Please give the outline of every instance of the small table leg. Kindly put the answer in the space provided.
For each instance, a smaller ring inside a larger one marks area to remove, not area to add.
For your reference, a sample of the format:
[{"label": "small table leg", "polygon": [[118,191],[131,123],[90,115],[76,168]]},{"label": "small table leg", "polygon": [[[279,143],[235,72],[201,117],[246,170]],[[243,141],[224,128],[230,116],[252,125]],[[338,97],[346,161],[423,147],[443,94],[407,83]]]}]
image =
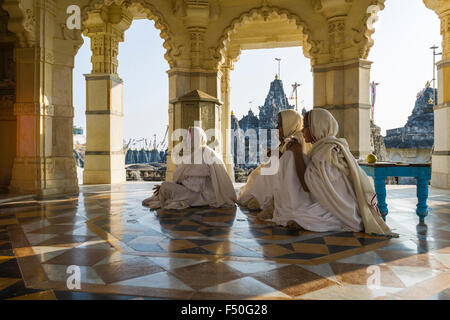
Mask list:
[{"label": "small table leg", "polygon": [[419,217],[420,218],[420,222],[423,222],[425,218],[428,214],[427,197],[428,199],[428,186],[429,180],[425,178],[417,178],[417,195],[418,201],[416,213]]},{"label": "small table leg", "polygon": [[382,176],[376,176],[374,180],[375,189],[377,196],[378,204],[378,208],[381,214],[383,219],[386,220],[386,217],[388,213],[388,210],[386,202],[386,177]]}]

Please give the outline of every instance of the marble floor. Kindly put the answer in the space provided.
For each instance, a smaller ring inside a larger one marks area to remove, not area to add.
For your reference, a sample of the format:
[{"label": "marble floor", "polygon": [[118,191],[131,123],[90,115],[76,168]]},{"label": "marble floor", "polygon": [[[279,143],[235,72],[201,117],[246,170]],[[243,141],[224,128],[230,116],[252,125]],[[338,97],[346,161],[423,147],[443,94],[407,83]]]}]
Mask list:
[{"label": "marble floor", "polygon": [[80,195],[59,197],[40,201],[24,199],[0,204],[0,299],[433,299],[442,300],[450,298],[450,190],[431,189],[429,198],[430,214],[422,225],[415,213],[416,191],[414,186],[389,186],[387,200],[390,212],[387,221],[393,230],[401,235],[397,240],[350,232],[317,233],[293,230],[257,220],[255,213],[239,208],[225,210],[221,209],[199,208],[182,211],[152,211],[142,206],[141,201],[150,195],[154,183],[145,182],[105,186],[80,186]]}]

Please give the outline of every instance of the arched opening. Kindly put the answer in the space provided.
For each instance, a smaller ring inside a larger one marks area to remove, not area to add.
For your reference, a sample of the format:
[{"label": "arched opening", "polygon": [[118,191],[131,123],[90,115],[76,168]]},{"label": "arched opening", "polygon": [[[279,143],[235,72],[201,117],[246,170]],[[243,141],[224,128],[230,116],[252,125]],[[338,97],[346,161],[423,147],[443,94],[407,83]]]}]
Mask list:
[{"label": "arched opening", "polygon": [[[219,51],[222,57],[220,64],[223,73],[222,86],[222,99],[224,103],[224,117],[231,119],[231,137],[226,135],[224,145],[231,145],[230,152],[236,172],[236,181],[244,182],[242,175],[246,176],[264,157],[265,150],[278,142],[271,142],[276,133],[270,131],[276,127],[278,111],[295,108],[295,93],[292,86],[296,83],[302,85],[297,88],[297,108],[300,113],[303,108],[312,108],[312,75],[309,62],[301,53],[302,48],[305,55],[309,56],[310,45],[305,25],[296,17],[287,11],[267,7],[263,7],[252,11],[237,18],[234,22],[226,31],[220,42]],[[224,158],[230,157],[224,149]],[[280,64],[280,70],[277,66],[277,60]],[[223,125],[228,126],[224,120]],[[292,96],[293,100],[288,99]]]},{"label": "arched opening", "polygon": [[[368,59],[374,62],[371,73],[372,80],[380,83],[377,89],[378,94],[376,101],[375,120],[380,121],[383,136],[386,129],[396,128],[399,124],[406,123],[416,100],[417,93],[423,89],[427,81],[431,81],[433,76],[432,69],[432,52],[429,48],[434,44],[441,46],[442,39],[439,33],[440,24],[438,17],[431,11],[426,8],[422,1],[410,2],[406,0],[402,0],[394,2],[387,2],[384,9],[378,13],[379,21],[374,25],[376,30],[372,37],[374,41],[374,45],[370,51]],[[398,14],[403,8],[408,8],[408,14]],[[419,16],[421,20],[420,24],[416,23]],[[404,49],[399,48],[407,48],[407,55]]]},{"label": "arched opening", "polygon": [[161,181],[165,179],[165,164],[164,155],[166,154],[167,142],[168,114],[167,110],[169,93],[168,88],[167,71],[170,67],[164,57],[163,39],[160,38],[159,32],[155,27],[155,22],[147,19],[133,21],[132,26],[125,32],[126,42],[119,44],[119,73],[124,80],[124,146],[127,181]]},{"label": "arched opening", "polygon": [[[231,120],[231,125],[233,136],[232,152],[235,168],[237,173],[236,182],[243,182],[242,174],[246,174],[265,158],[265,150],[270,147],[272,137],[269,130],[275,128],[277,120],[277,112],[286,109],[296,109],[300,114],[312,109],[313,105],[313,79],[310,66],[310,61],[301,54],[301,48],[296,46],[280,48],[247,50],[243,51],[233,70],[230,75],[230,105],[232,113]],[[256,150],[251,150],[253,146],[248,140],[253,135],[252,130],[256,131],[257,143]],[[242,147],[244,151],[244,164],[239,159],[239,152]],[[281,59],[279,72],[278,63],[277,59]],[[297,83],[296,90],[292,87]],[[242,130],[241,134],[235,130]]]},{"label": "arched opening", "polygon": [[[165,170],[164,159],[166,154],[168,119],[168,82],[166,72],[169,68],[169,64],[164,58],[168,58],[166,52],[168,45],[165,39],[165,27],[149,8],[137,1],[127,6],[113,5],[92,11],[85,22],[85,35],[91,39],[90,52],[92,64],[92,72],[86,75],[86,146],[83,179],[83,184],[98,184],[123,182],[127,180],[140,180],[148,175],[149,171],[157,171],[159,179],[165,179]],[[129,165],[140,164],[148,169],[131,167],[127,175],[125,163]],[[148,166],[156,160],[161,166]],[[129,154],[128,150],[133,150],[135,155]],[[117,18],[119,10],[121,19]],[[158,114],[157,118],[151,115]]]},{"label": "arched opening", "polygon": [[83,183],[83,179],[84,159],[86,148],[86,81],[83,75],[87,74],[91,71],[92,67],[90,60],[91,54],[91,39],[83,36],[83,44],[78,51],[75,57],[73,73],[73,95],[74,117],[73,139],[74,147],[74,155],[77,168],[77,177],[79,185]]},{"label": "arched opening", "polygon": [[[382,161],[389,161],[409,163],[424,163],[431,162],[435,128],[435,115],[433,111],[434,106],[438,104],[437,95],[433,98],[433,92],[437,91],[437,77],[435,77],[435,85],[433,90],[433,51],[429,48],[436,44],[439,48],[435,52],[441,52],[440,20],[435,13],[427,9],[422,1],[413,2],[401,0],[394,2],[387,2],[384,9],[378,13],[379,21],[375,25],[376,31],[373,36],[374,44],[369,54],[368,59],[374,62],[371,74],[371,81],[377,83],[374,116],[374,122],[381,130],[381,135],[373,138],[377,140],[383,140],[386,149],[385,153],[375,150],[377,157]],[[397,14],[406,8],[405,14]],[[436,62],[441,58],[436,55]],[[421,24],[417,23],[420,18]]]}]

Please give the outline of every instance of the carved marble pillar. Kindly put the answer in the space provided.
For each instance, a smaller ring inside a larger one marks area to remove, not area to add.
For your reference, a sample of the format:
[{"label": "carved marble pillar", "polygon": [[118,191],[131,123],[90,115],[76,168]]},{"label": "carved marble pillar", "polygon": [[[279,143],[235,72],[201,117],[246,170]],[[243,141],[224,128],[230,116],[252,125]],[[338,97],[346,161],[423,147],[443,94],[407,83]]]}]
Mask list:
[{"label": "carved marble pillar", "polygon": [[74,64],[74,57],[81,43],[76,40],[70,40],[54,38],[52,42],[52,48],[46,50],[46,63],[51,65],[47,67],[45,79],[44,113],[43,118],[46,139],[44,152],[47,165],[52,170],[45,170],[46,191],[42,194],[69,193],[78,193],[78,182],[76,169],[76,165],[73,153],[73,119],[74,115],[73,98],[73,83],[72,79]]},{"label": "carved marble pillar", "polygon": [[231,119],[230,96],[230,74],[231,70],[230,66],[222,66],[221,71],[222,71],[221,86],[221,99],[223,103],[222,108],[222,126],[221,130],[222,134],[222,153],[223,159],[226,165],[228,173],[234,182],[234,163],[231,151]]},{"label": "carved marble pillar", "polygon": [[450,2],[446,0],[424,0],[425,5],[436,12],[440,19],[441,23],[442,47],[443,51],[442,60],[437,63],[438,75],[438,97],[437,106],[434,107],[434,130],[435,134],[434,141],[434,151],[432,157],[432,177],[431,184],[435,187],[450,189]]},{"label": "carved marble pillar", "polygon": [[16,118],[14,115],[15,89],[15,68],[13,56],[14,49],[12,43],[7,44],[5,43],[0,46],[0,133],[0,193],[6,193],[10,183],[13,165],[16,152]]},{"label": "carved marble pillar", "polygon": [[321,65],[315,65],[313,68],[314,84],[314,107],[326,109],[330,111],[339,123],[339,136],[347,139],[352,154],[357,158],[364,158],[371,152],[370,139],[370,70],[371,62],[359,59],[338,62]]},{"label": "carved marble pillar", "polygon": [[[193,123],[188,119],[197,119],[198,115],[189,115],[181,112],[182,108],[175,108],[175,104],[184,96],[188,93],[197,90],[201,91],[212,97],[216,98],[220,101],[220,84],[222,76],[221,72],[216,70],[191,69],[173,68],[168,71],[169,81],[169,98],[170,102],[169,109],[169,138],[166,179],[167,181],[171,181],[173,173],[176,168],[172,158],[172,152],[174,148],[179,142],[173,140],[173,132],[178,129],[187,129]],[[222,110],[217,116],[209,119],[214,122],[206,125],[202,123],[203,129],[210,129],[214,127],[217,135],[216,139],[219,143],[215,150],[222,155],[222,144],[223,138],[221,137],[222,129]],[[196,112],[193,107],[192,112]]]},{"label": "carved marble pillar", "polygon": [[[214,149],[220,154],[224,154],[222,128],[227,126],[223,124],[225,111],[222,111],[221,86],[222,72],[214,68],[215,64],[207,63],[212,61],[211,54],[214,48],[206,48],[207,38],[206,32],[213,21],[218,18],[220,7],[217,1],[196,0],[194,1],[174,1],[174,14],[182,21],[189,35],[189,42],[186,47],[186,63],[180,59],[180,64],[168,71],[169,81],[169,150],[167,162],[166,180],[171,181],[173,173],[176,168],[173,157],[174,147],[180,142],[175,140],[173,134],[178,129],[187,129],[196,120],[202,120],[201,126],[205,129],[214,129],[215,139],[210,141],[219,141]],[[190,102],[193,108],[187,107]],[[212,102],[216,107],[211,107]],[[228,122],[230,116],[228,113]]]},{"label": "carved marble pillar", "polygon": [[55,52],[49,49],[43,50],[34,46],[33,48],[15,48],[15,57],[17,74],[16,101],[14,105],[14,111],[17,121],[17,137],[16,152],[9,191],[13,193],[25,193],[43,196],[64,193],[78,193],[78,186],[72,148],[72,138],[73,108],[71,104],[71,66],[56,65]]},{"label": "carved marble pillar", "polygon": [[[19,44],[24,46],[15,48],[16,78],[16,99],[13,110],[17,120],[17,132],[16,155],[9,189],[11,193],[28,193],[44,196],[63,193],[78,193],[78,187],[75,163],[72,150],[73,142],[72,70],[75,52],[72,42],[66,47],[58,45],[55,37],[57,28],[56,15],[57,10],[55,1],[49,0],[34,8],[35,17],[29,27],[41,35],[38,40]],[[31,9],[26,11],[31,15]]]},{"label": "carved marble pillar", "polygon": [[86,121],[86,141],[85,164],[83,175],[83,184],[108,184],[126,182],[125,161],[125,157],[123,147],[123,82],[119,77],[109,74],[89,74],[84,76],[86,77],[87,90]]},{"label": "carved marble pillar", "polygon": [[40,48],[36,47],[30,48],[16,48],[14,52],[14,57],[16,65],[16,100],[14,106],[14,114],[17,120],[17,131],[16,154],[13,168],[11,181],[9,189],[11,193],[23,193],[38,194],[40,190],[44,188],[44,183],[42,175],[45,164],[42,157],[43,153],[41,148],[42,142],[40,138],[41,126],[41,119],[40,115],[41,107],[40,90],[41,86],[40,77],[40,61],[41,57],[40,52]]},{"label": "carved marble pillar", "polygon": [[443,37],[443,59],[437,64],[438,74],[438,104],[434,108],[434,128],[435,132],[434,145],[434,150],[432,158],[432,186],[450,189],[450,10],[448,10],[446,15],[441,14],[441,33]]},{"label": "carved marble pillar", "polygon": [[92,73],[86,75],[87,94],[86,115],[86,144],[85,165],[83,179],[83,184],[106,184],[126,182],[125,163],[125,157],[123,147],[123,81],[117,75],[119,42],[124,41],[124,32],[131,24],[132,16],[120,7],[114,5],[90,13],[89,18],[85,25],[85,34],[91,38],[92,62]]}]

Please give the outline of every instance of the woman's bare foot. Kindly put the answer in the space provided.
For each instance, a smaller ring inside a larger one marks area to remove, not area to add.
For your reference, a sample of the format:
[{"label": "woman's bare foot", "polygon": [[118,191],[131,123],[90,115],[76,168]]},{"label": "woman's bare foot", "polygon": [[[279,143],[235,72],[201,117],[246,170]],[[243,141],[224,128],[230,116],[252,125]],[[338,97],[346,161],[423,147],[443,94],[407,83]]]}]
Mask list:
[{"label": "woman's bare foot", "polygon": [[267,209],[264,210],[259,213],[258,212],[257,218],[261,220],[266,220],[271,219],[273,218],[274,208],[274,199],[272,199],[270,205]]},{"label": "woman's bare foot", "polygon": [[272,219],[273,217],[273,210],[270,210],[271,208],[264,210],[259,213],[258,212],[257,218],[261,220],[265,220]]},{"label": "woman's bare foot", "polygon": [[252,198],[248,203],[247,207],[248,209],[253,211],[258,210],[260,210],[260,207],[258,201],[254,198]]}]

